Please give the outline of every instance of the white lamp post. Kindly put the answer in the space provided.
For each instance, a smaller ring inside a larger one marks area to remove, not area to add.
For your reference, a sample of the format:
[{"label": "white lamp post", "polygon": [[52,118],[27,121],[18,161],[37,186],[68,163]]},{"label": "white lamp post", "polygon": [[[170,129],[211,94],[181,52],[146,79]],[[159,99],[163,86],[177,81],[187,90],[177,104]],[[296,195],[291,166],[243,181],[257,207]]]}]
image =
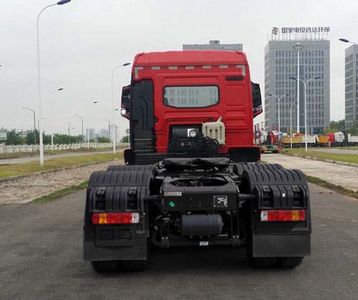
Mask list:
[{"label": "white lamp post", "polygon": [[292,150],[292,103],[289,107],[290,123],[290,147]]},{"label": "white lamp post", "polygon": [[[112,71],[112,75],[111,79],[112,79],[111,83],[112,95],[112,106],[111,110],[112,116],[112,125],[115,129],[115,113],[114,94],[114,79],[115,71],[120,68],[123,67],[128,66],[131,64],[129,63],[123,63],[123,64],[116,66]],[[112,134],[113,150],[113,154],[117,153],[116,152],[116,129],[112,130]]]},{"label": "white lamp post", "polygon": [[339,39],[341,42],[355,44],[355,45],[358,44],[354,42],[344,38],[339,38]]},{"label": "white lamp post", "polygon": [[[88,150],[90,147],[90,138],[89,131],[88,122],[89,124],[88,120],[91,118],[89,118],[89,114],[87,112],[87,132],[86,132],[87,146]],[[91,104],[97,104],[100,102],[96,101],[92,101]]]},{"label": "white lamp post", "polygon": [[[313,77],[305,81],[303,79],[299,78],[299,82],[300,80],[304,85],[304,110],[305,110],[304,114],[304,118],[305,136],[305,150],[307,153],[308,149],[308,145],[307,138],[308,140],[307,129],[307,108],[306,93],[307,85],[312,81],[318,79],[320,79],[320,76],[315,76],[317,77]],[[291,77],[290,78],[290,79],[297,80],[297,78]]]},{"label": "white lamp post", "polygon": [[[83,138],[84,140],[84,120],[83,116],[76,114],[73,116],[76,117],[80,119],[81,121],[81,135],[82,137],[81,142]],[[81,148],[82,146],[82,141],[81,143]]]},{"label": "white lamp post", "polygon": [[[300,93],[299,84],[299,80],[297,79],[297,133],[301,132],[300,131],[300,106],[299,108],[300,100]],[[303,48],[303,45],[299,42],[295,44],[293,48],[297,51],[297,78],[301,78],[300,77],[300,52]]]},{"label": "white lamp post", "polygon": [[278,132],[281,132],[281,128],[280,115],[280,101],[285,97],[291,96],[287,94],[279,96],[268,93],[267,95],[271,97],[273,97],[277,100],[278,108]]},{"label": "white lamp post", "polygon": [[33,116],[33,120],[34,132],[34,143],[36,146],[36,113],[34,109],[27,107],[23,106],[22,108],[31,112],[32,112]]},{"label": "white lamp post", "polygon": [[[51,128],[52,126],[51,131],[51,150],[53,153],[54,149],[54,133],[53,122],[52,105],[51,106]],[[52,97],[56,92],[60,92],[64,90],[61,86],[60,88],[57,89],[52,92],[51,97],[52,99]]]},{"label": "white lamp post", "polygon": [[[105,120],[108,124],[108,136],[110,140],[111,136],[114,136],[112,135],[111,134],[111,121],[107,119],[104,119],[104,122]],[[114,129],[112,128],[112,131]],[[113,124],[112,125],[113,128]]]},{"label": "white lamp post", "polygon": [[42,118],[42,105],[41,84],[41,74],[40,53],[40,37],[39,24],[40,18],[43,12],[47,9],[54,6],[59,5],[63,5],[70,2],[72,0],[61,0],[59,2],[45,6],[39,13],[37,17],[36,27],[37,39],[37,57],[38,89],[38,94],[39,116],[39,142],[40,162],[40,166],[44,166],[44,156],[43,141]]}]

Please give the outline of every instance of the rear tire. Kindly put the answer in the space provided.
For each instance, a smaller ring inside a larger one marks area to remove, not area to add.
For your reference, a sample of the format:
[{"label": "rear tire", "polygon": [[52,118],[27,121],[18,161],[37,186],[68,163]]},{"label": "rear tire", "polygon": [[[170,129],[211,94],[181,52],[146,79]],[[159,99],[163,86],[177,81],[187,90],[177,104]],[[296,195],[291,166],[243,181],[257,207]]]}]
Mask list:
[{"label": "rear tire", "polygon": [[249,257],[249,263],[251,267],[258,268],[265,268],[274,266],[276,259],[271,257]]},{"label": "rear tire", "polygon": [[114,272],[119,270],[119,261],[93,261],[91,262],[93,269],[98,273]]},{"label": "rear tire", "polygon": [[123,261],[124,268],[128,271],[137,272],[145,271],[145,270],[147,266],[147,260],[133,260],[131,261]]},{"label": "rear tire", "polygon": [[276,265],[279,267],[283,268],[292,269],[300,265],[301,265],[302,261],[303,261],[303,257],[278,257],[277,260]]}]

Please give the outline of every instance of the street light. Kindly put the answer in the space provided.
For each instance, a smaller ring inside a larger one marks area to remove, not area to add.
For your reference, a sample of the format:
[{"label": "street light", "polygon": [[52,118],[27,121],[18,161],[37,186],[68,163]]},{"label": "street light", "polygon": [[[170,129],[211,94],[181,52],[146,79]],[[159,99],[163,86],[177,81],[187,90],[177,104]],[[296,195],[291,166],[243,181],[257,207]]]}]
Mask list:
[{"label": "street light", "polygon": [[[87,143],[87,147],[89,150],[90,146],[90,138],[89,133],[89,129],[87,126],[86,135]],[[100,101],[94,100],[92,100],[91,104],[98,104],[99,102]],[[87,111],[87,120],[89,120],[89,114]],[[88,127],[88,124],[87,125]]]},{"label": "street light", "polygon": [[84,138],[84,120],[83,116],[77,115],[79,114],[74,114],[74,117],[76,117],[80,119],[81,121],[81,134],[83,140]]},{"label": "street light", "polygon": [[[111,121],[107,119],[104,119],[104,121],[108,122],[108,134],[110,140],[111,134]],[[112,125],[113,127],[113,124]]]},{"label": "street light", "polygon": [[[304,118],[305,136],[305,149],[306,153],[308,151],[308,147],[307,140],[308,139],[307,134],[307,108],[306,93],[306,89],[308,84],[312,81],[318,79],[320,79],[320,76],[316,76],[304,81],[303,79],[299,78],[298,78],[304,85],[304,110],[305,110],[304,114]],[[295,80],[297,80],[298,79],[294,77],[290,77],[290,79]]]},{"label": "street light", "polygon": [[[54,149],[54,135],[53,122],[52,105],[51,106],[51,115],[50,113],[51,117],[51,123],[50,121],[51,125],[51,150],[53,153]],[[58,88],[51,93],[51,99],[52,97],[56,92],[60,92],[64,90],[64,88],[62,87],[60,87]]]},{"label": "street light", "polygon": [[81,121],[81,129],[82,135],[84,138],[83,131],[83,117],[79,115],[72,115],[75,117],[80,119]]},{"label": "street light", "polygon": [[71,136],[71,130],[76,128],[72,127],[71,122],[70,120],[68,123],[68,136]]},{"label": "street light", "polygon": [[271,94],[271,93],[266,94],[270,97],[272,97],[276,98],[278,106],[278,132],[281,132],[281,128],[280,115],[280,103],[281,99],[283,99],[285,97],[291,96],[287,94],[279,96]]},{"label": "street light", "polygon": [[22,108],[29,111],[33,113],[34,130],[34,145],[36,145],[36,113],[34,109],[27,107],[23,106]]},{"label": "street light", "polygon": [[[300,106],[299,108],[300,100],[300,93],[299,84],[299,80],[297,80],[297,133],[301,132],[300,131]],[[297,51],[297,78],[300,78],[300,51],[304,48],[302,44],[299,42],[292,47]]]},{"label": "street light", "polygon": [[40,18],[43,12],[47,9],[54,6],[59,5],[63,5],[71,1],[72,0],[61,0],[59,2],[45,6],[39,13],[37,17],[36,25],[37,41],[37,62],[38,84],[38,94],[39,116],[39,142],[40,162],[40,166],[44,166],[44,155],[43,142],[42,121],[41,119],[42,115],[42,105],[41,84],[41,74],[40,53],[40,37],[39,24]]},{"label": "street light", "polygon": [[289,107],[289,111],[290,123],[290,147],[292,150],[292,135],[293,137],[292,130],[292,102]]},{"label": "street light", "polygon": [[114,79],[115,71],[120,68],[122,67],[129,66],[130,64],[129,62],[116,66],[112,71],[111,83],[112,95],[112,107],[111,111],[112,115],[112,126],[114,127],[112,131],[113,152],[114,155],[116,152],[116,139],[115,120],[115,115],[114,110],[115,112],[114,95]]},{"label": "street light", "polygon": [[344,38],[339,38],[340,41],[345,43],[358,44],[356,43]]}]

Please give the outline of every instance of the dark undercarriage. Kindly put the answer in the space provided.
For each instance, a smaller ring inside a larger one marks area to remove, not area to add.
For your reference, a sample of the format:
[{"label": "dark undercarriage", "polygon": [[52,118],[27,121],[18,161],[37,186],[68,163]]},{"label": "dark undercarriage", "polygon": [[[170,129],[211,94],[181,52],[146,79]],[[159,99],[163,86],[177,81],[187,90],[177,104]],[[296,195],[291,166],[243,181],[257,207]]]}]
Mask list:
[{"label": "dark undercarriage", "polygon": [[[87,193],[84,234],[84,256],[86,260],[92,261],[98,270],[114,261],[131,262],[136,266],[145,264],[148,257],[148,244],[163,248],[182,246],[196,246],[207,247],[219,245],[235,246],[246,246],[250,263],[257,265],[268,261],[293,267],[299,264],[304,256],[310,253],[310,231],[311,231],[308,188],[303,174],[297,170],[287,170],[279,165],[273,165],[257,163],[233,163],[227,158],[177,158],[165,159],[156,165],[133,165],[113,166],[103,172],[95,172],[91,177]],[[140,220],[139,224],[113,225],[95,225],[91,223],[91,214],[98,212],[123,212],[140,212]],[[260,211],[271,209],[291,210],[296,209],[305,210],[307,217],[304,221],[292,222],[260,222]]]}]

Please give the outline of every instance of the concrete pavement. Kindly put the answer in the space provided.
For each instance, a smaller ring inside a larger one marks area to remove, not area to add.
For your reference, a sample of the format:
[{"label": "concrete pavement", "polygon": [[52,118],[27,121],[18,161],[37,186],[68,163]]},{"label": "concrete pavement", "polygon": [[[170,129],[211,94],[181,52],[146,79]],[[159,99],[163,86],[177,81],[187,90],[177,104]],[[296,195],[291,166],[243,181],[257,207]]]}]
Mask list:
[{"label": "concrete pavement", "polygon": [[88,263],[82,261],[82,235],[84,200],[85,192],[81,191],[52,202],[44,204],[32,204],[0,205],[0,299],[97,299],[236,299],[357,299],[358,291],[358,225],[357,221],[358,201],[319,187],[310,185],[313,226],[312,245],[312,255],[305,258],[301,266],[293,270],[263,269],[251,269],[246,262],[245,249],[230,248],[181,248],[153,250],[149,269],[143,273],[131,273],[121,272],[104,275],[96,274]]},{"label": "concrete pavement", "polygon": [[358,191],[358,168],[356,167],[320,161],[316,160],[312,160],[303,158],[280,154],[262,154],[262,160],[269,163],[279,163],[284,167],[290,169],[299,169],[307,175],[314,176],[326,181],[335,185],[341,186],[349,190]]},{"label": "concrete pavement", "polygon": [[120,163],[119,161],[110,161],[112,162],[107,162],[82,166],[60,170],[42,173],[37,173],[15,179],[11,179],[6,181],[0,182],[0,204],[19,203],[24,203],[32,201],[34,199],[48,194],[71,186],[80,184],[85,181],[88,180],[92,172],[105,170],[108,166]]}]

